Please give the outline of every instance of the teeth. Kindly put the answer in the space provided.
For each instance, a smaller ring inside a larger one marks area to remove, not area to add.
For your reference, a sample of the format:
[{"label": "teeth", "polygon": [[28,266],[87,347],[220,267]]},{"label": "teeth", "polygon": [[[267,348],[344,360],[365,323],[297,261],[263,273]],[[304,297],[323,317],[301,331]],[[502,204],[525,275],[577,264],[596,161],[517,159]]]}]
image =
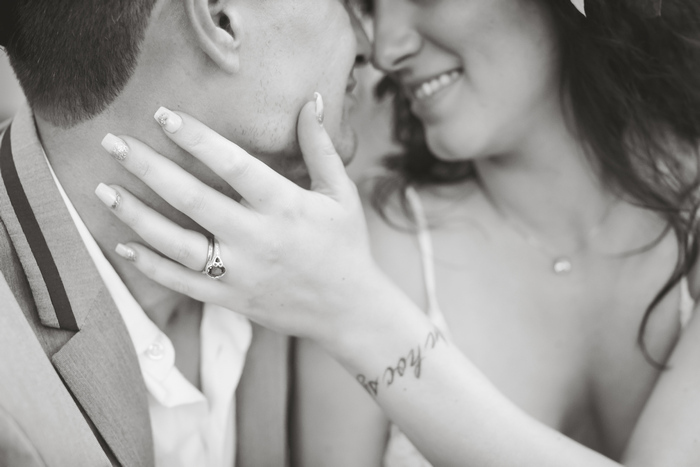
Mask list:
[{"label": "teeth", "polygon": [[414,89],[414,94],[417,99],[425,99],[431,96],[440,90],[448,86],[458,79],[462,72],[454,70],[450,72],[444,73],[430,80],[423,83],[415,88]]}]

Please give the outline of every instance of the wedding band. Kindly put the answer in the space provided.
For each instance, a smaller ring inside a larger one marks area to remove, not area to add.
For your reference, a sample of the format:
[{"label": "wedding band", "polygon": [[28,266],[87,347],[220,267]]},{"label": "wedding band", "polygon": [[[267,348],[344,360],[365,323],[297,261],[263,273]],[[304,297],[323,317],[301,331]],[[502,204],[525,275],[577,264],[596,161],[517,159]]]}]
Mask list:
[{"label": "wedding band", "polygon": [[212,279],[217,280],[224,276],[226,273],[226,269],[221,258],[219,243],[214,236],[208,239],[209,241],[208,247],[207,260],[202,273]]}]

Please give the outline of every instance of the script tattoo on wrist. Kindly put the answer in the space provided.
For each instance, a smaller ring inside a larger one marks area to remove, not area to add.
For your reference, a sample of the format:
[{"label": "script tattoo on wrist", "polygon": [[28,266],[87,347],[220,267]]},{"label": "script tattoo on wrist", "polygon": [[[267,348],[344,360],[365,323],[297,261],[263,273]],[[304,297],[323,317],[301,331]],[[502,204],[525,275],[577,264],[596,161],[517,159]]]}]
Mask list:
[{"label": "script tattoo on wrist", "polygon": [[358,374],[356,379],[371,396],[378,397],[380,387],[389,387],[399,378],[403,377],[407,374],[412,374],[416,379],[420,379],[423,361],[429,351],[435,348],[440,341],[447,342],[444,336],[438,329],[434,329],[428,334],[423,345],[419,344],[410,349],[408,353],[398,359],[397,363],[386,368],[380,377],[370,379],[366,376],[362,374]]}]

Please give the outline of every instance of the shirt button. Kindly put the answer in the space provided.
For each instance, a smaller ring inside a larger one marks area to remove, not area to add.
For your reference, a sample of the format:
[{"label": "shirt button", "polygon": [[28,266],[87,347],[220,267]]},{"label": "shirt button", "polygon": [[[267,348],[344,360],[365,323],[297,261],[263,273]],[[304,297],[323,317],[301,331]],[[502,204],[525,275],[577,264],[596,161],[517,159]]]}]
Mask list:
[{"label": "shirt button", "polygon": [[157,342],[151,344],[148,348],[146,352],[147,356],[152,360],[161,360],[164,356],[165,350],[163,345]]}]

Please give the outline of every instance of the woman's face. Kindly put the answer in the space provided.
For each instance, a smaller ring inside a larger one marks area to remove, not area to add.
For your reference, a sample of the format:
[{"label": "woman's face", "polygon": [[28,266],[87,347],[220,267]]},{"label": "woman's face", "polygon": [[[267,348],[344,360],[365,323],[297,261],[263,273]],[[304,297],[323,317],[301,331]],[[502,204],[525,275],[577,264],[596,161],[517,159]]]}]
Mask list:
[{"label": "woman's face", "polygon": [[412,111],[424,124],[429,147],[439,158],[447,160],[467,159],[511,153],[555,118],[560,118],[558,64],[555,34],[546,9],[539,0],[375,0],[375,33],[374,58],[376,65],[397,78],[410,98]]}]

